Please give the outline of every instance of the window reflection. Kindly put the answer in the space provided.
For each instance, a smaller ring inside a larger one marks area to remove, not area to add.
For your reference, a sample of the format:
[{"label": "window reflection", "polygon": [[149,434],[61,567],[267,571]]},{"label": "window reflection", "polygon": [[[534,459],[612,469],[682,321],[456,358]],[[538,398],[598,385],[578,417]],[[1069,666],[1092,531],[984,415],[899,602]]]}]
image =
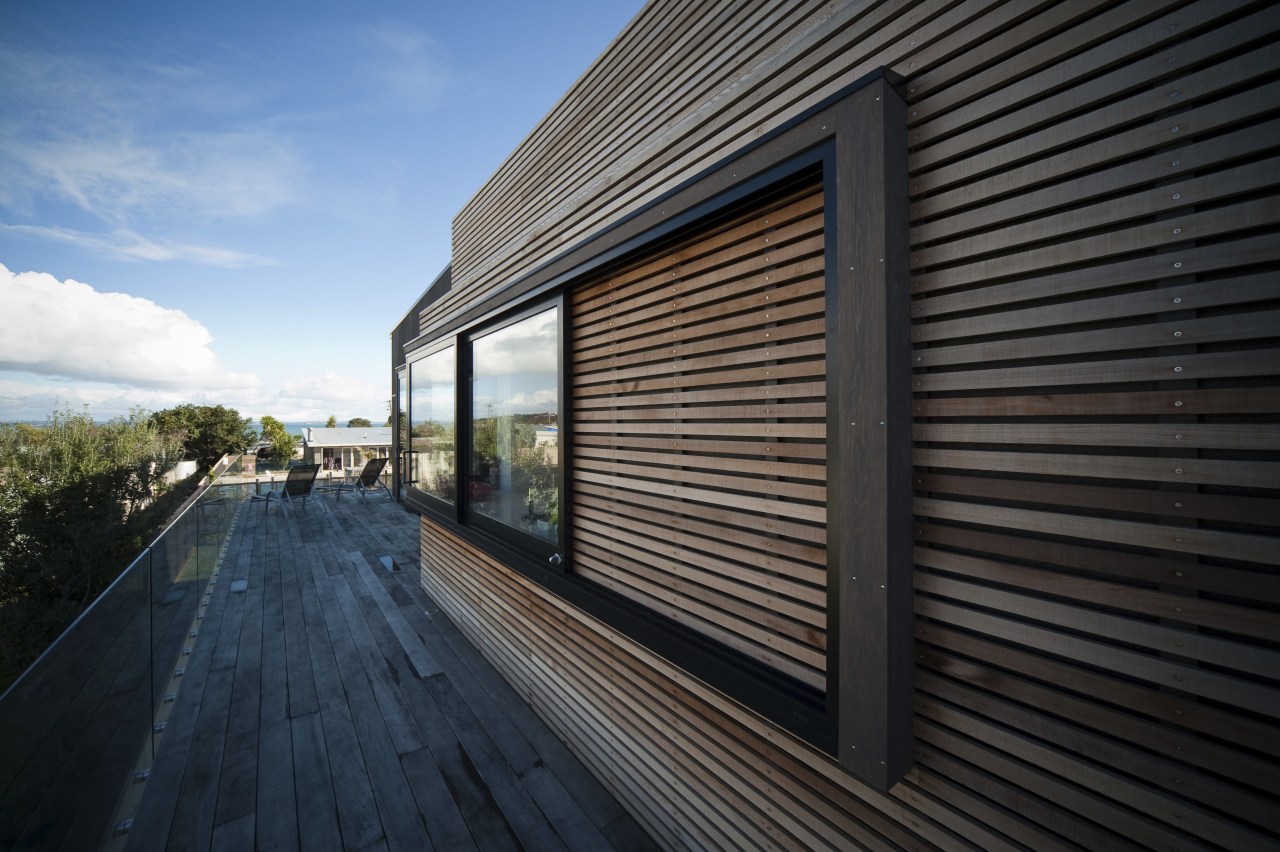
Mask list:
[{"label": "window reflection", "polygon": [[468,486],[468,505],[475,512],[550,541],[557,541],[560,505],[558,485],[558,310],[553,308],[475,339],[472,344],[472,447]]},{"label": "window reflection", "polygon": [[411,422],[410,483],[420,490],[452,503],[456,497],[456,387],[455,383],[456,353],[454,347],[449,347],[411,364],[410,380],[411,396],[410,408]]},{"label": "window reflection", "polygon": [[408,375],[407,371],[401,371],[398,375],[397,384],[395,426],[395,443],[400,461],[398,467],[398,484],[408,484],[412,479],[412,463],[411,444],[409,438],[409,421],[408,417],[409,391]]}]

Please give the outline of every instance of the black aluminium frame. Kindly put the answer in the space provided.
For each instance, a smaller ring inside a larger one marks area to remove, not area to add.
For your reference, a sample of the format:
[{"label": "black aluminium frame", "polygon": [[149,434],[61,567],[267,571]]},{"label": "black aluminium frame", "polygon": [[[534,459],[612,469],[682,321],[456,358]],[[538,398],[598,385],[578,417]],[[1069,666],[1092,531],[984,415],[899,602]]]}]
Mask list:
[{"label": "black aluminium frame", "polygon": [[[406,364],[434,350],[447,336],[458,347],[459,425],[462,409],[466,341],[555,301],[560,306],[560,444],[561,510],[559,565],[548,564],[545,552],[501,531],[471,523],[460,506],[451,513],[409,491],[401,500],[569,602],[581,608],[838,759],[847,770],[877,788],[888,789],[910,768],[912,747],[911,424],[905,104],[885,70],[879,69],[617,222],[576,245],[479,303],[462,306],[404,348]],[[569,327],[564,296],[577,283],[702,228],[819,171],[825,190],[828,424],[828,685],[825,696],[638,604],[572,574],[572,496],[568,491],[574,449],[567,408]],[[459,428],[459,468],[464,447]]]},{"label": "black aluminium frame", "polygon": [[[455,349],[455,476],[457,480],[454,501],[448,502],[413,486],[406,489],[401,501],[421,513],[452,526],[473,528],[486,536],[490,542],[503,542],[504,549],[522,551],[561,573],[568,568],[561,554],[565,551],[566,533],[563,525],[558,529],[556,542],[544,540],[471,510],[464,479],[472,465],[472,438],[469,426],[472,420],[472,400],[471,387],[472,361],[471,344],[476,338],[507,327],[551,308],[556,308],[558,336],[556,344],[557,374],[559,381],[556,416],[562,460],[566,454],[563,449],[566,432],[566,404],[563,392],[566,360],[565,307],[563,295],[557,294],[523,302],[490,321],[445,335],[416,350],[405,364],[410,376],[409,407],[410,431],[413,423],[412,398],[412,364],[450,348]],[[566,505],[565,490],[567,486],[566,466],[562,462],[556,474],[561,507]]]}]

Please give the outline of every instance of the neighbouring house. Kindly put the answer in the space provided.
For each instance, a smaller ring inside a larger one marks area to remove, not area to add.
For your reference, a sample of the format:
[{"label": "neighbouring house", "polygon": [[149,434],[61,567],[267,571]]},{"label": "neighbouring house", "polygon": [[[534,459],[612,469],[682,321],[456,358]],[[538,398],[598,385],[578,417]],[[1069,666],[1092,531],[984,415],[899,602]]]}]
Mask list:
[{"label": "neighbouring house", "polygon": [[397,499],[420,515],[422,587],[663,846],[680,848],[1259,849],[1280,845],[1280,112],[1280,5],[1248,2],[697,2],[652,0],[453,219],[451,262],[392,332]]},{"label": "neighbouring house", "polygon": [[302,433],[302,463],[321,465],[321,471],[342,471],[361,467],[368,459],[390,456],[392,442],[392,427],[360,427],[320,428],[306,427]]}]

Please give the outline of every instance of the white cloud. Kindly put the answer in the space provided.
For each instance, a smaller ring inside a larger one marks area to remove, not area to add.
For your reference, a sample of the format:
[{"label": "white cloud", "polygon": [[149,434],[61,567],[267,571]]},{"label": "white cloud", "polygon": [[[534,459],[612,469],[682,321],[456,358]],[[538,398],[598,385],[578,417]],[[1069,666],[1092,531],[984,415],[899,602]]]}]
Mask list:
[{"label": "white cloud", "polygon": [[318,374],[299,377],[282,383],[277,396],[263,401],[263,409],[282,419],[287,419],[274,413],[276,409],[286,412],[291,420],[324,420],[330,415],[335,415],[342,424],[353,417],[364,417],[379,425],[387,419],[389,394],[380,384],[353,376],[340,374],[333,371],[325,371]]},{"label": "white cloud", "polygon": [[[0,115],[0,204],[22,219],[33,221],[49,206],[71,204],[116,230],[97,239],[134,259],[170,259],[165,251],[146,250],[157,242],[135,234],[143,221],[200,223],[216,220],[256,218],[299,200],[304,186],[302,161],[291,139],[269,118],[246,118],[254,91],[237,91],[198,68],[179,63],[162,66],[133,57],[89,57],[26,49],[0,43]],[[206,263],[196,246],[181,246],[180,256]]]},{"label": "white cloud", "polygon": [[278,265],[273,259],[220,247],[150,239],[126,228],[118,228],[105,235],[92,234],[67,228],[0,224],[0,232],[67,244],[116,259],[130,261],[185,261],[199,264],[238,269],[255,266]]},{"label": "white cloud", "polygon": [[440,57],[441,49],[436,42],[419,29],[403,22],[384,22],[365,26],[357,37],[357,43],[365,52],[363,59],[370,73],[374,99],[370,102],[402,111],[425,109],[437,105],[450,84],[451,76]]},{"label": "white cloud", "polygon": [[0,200],[19,210],[30,209],[32,198],[69,202],[104,221],[118,226],[139,215],[176,215],[209,219],[254,217],[294,201],[300,166],[290,143],[270,130],[150,133],[123,126],[114,134],[75,125],[50,127],[45,121],[29,120],[0,136],[0,161],[7,176],[0,179]]},{"label": "white cloud", "polygon": [[257,376],[227,371],[211,347],[213,337],[202,324],[178,310],[165,308],[151,301],[121,293],[104,293],[70,278],[63,282],[43,272],[13,273],[0,263],[0,369],[25,371],[47,376],[157,388],[199,387],[207,390],[255,387],[259,382]]},{"label": "white cloud", "polygon": [[0,422],[25,421],[42,422],[53,412],[68,409],[77,413],[86,406],[93,417],[98,420],[127,415],[131,410],[157,411],[187,403],[210,404],[223,404],[223,400],[193,395],[189,389],[178,390],[134,387],[109,384],[64,381],[36,383],[21,380],[20,374],[9,379],[0,373]]}]

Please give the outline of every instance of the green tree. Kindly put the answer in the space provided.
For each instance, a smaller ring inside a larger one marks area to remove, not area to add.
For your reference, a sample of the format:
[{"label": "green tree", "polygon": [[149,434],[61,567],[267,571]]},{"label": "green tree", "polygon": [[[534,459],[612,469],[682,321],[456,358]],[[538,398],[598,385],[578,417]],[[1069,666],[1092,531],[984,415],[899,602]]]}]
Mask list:
[{"label": "green tree", "polygon": [[337,428],[337,423],[336,416],[330,415],[326,422],[326,428]]},{"label": "green tree", "polygon": [[349,428],[366,427],[371,427],[371,423],[370,419],[357,417],[349,420],[347,425]]},{"label": "green tree", "polygon": [[184,447],[198,458],[203,467],[211,467],[226,453],[240,453],[248,449],[257,439],[257,434],[252,427],[250,418],[241,418],[238,411],[220,405],[216,406],[186,404],[151,414],[151,422],[163,432],[182,432]]},{"label": "green tree", "polygon": [[0,688],[40,653],[130,562],[157,524],[147,508],[164,486],[162,475],[182,456],[181,433],[163,430],[141,411],[103,423],[95,423],[87,410],[79,415],[66,411],[52,413],[44,427],[0,424]]},{"label": "green tree", "polygon": [[268,442],[271,446],[266,454],[280,464],[287,464],[292,458],[300,439],[299,436],[289,434],[283,423],[277,419],[268,415],[261,418],[262,432],[262,439]]},{"label": "green tree", "polygon": [[494,417],[474,420],[472,436],[472,452],[473,460],[472,467],[474,473],[486,473],[490,467],[497,464],[499,452],[498,447],[498,422]]}]

